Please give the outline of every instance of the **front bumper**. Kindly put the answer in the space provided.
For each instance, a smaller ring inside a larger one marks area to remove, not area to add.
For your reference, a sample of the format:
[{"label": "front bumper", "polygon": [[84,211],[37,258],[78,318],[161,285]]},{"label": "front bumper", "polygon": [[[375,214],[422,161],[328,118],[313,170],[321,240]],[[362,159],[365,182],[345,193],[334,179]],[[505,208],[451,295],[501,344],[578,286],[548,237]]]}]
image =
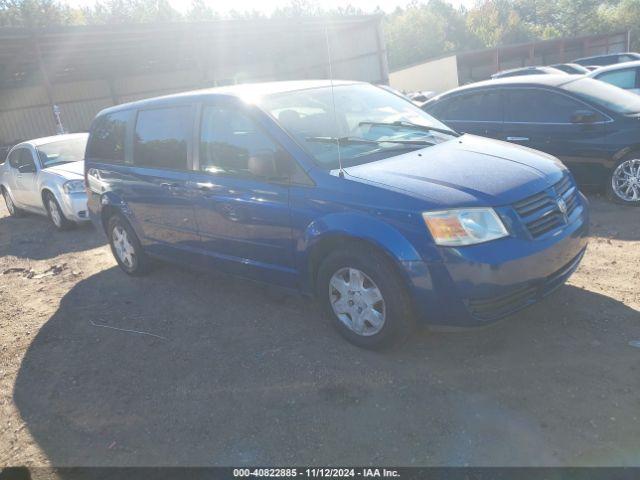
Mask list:
[{"label": "front bumper", "polygon": [[64,193],[60,194],[59,199],[61,208],[64,214],[67,219],[76,222],[85,222],[90,220],[87,205],[87,194],[82,192],[68,194]]},{"label": "front bumper", "polygon": [[570,223],[544,238],[534,240],[512,237],[473,246],[457,248],[441,248],[442,261],[412,267],[414,305],[418,316],[430,325],[461,327],[481,326],[495,321],[539,301],[564,283],[577,268],[585,253],[587,242],[589,219],[586,199],[580,194],[580,205]]}]

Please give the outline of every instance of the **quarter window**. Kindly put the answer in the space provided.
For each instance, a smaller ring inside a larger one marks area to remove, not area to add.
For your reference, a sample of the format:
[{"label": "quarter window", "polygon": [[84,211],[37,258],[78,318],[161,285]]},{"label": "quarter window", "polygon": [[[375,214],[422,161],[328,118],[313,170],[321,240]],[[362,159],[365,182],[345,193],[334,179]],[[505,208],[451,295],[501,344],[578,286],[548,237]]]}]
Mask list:
[{"label": "quarter window", "polygon": [[498,122],[502,120],[502,109],[500,97],[500,93],[496,91],[487,91],[458,95],[450,100],[441,108],[436,107],[434,111],[435,116],[444,121],[494,121]]},{"label": "quarter window", "polygon": [[105,115],[97,119],[95,124],[92,129],[89,141],[87,147],[87,158],[92,158],[107,163],[124,163],[125,159],[125,149],[126,129],[127,123],[132,116],[133,111],[120,111]]},{"label": "quarter window", "polygon": [[637,69],[626,69],[624,70],[616,71],[604,73],[595,78],[597,79],[621,88],[626,89],[635,89],[637,83],[636,79],[637,75]]},{"label": "quarter window", "polygon": [[163,169],[184,170],[188,169],[188,148],[192,122],[191,107],[185,106],[147,110],[142,110],[138,112],[135,130],[134,147],[134,164],[147,167]]},{"label": "quarter window", "polygon": [[200,170],[211,173],[223,173],[235,175],[250,175],[249,166],[249,161],[251,157],[267,154],[277,155],[279,148],[266,134],[262,132],[251,118],[234,108],[223,106],[205,106],[202,115],[199,156]]},{"label": "quarter window", "polygon": [[588,109],[585,105],[570,98],[570,97],[547,90],[537,89],[524,89],[505,92],[506,97],[505,114],[505,122],[534,123],[571,123],[572,118],[576,111]]}]

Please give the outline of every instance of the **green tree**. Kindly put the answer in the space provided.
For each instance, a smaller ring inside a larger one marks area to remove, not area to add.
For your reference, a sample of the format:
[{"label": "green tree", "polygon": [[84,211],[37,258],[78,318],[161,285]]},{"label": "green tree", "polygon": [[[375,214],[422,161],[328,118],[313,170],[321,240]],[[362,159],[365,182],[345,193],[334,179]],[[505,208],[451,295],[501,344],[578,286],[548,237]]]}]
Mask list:
[{"label": "green tree", "polygon": [[79,11],[73,9],[54,0],[0,0],[0,27],[4,26],[19,27],[42,27],[83,23],[84,19]]}]

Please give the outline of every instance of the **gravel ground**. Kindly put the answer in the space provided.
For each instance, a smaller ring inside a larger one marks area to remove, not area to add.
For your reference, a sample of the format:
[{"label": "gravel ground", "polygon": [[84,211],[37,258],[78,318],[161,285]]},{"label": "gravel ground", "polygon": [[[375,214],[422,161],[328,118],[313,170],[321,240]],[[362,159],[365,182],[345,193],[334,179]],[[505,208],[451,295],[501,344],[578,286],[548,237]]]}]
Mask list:
[{"label": "gravel ground", "polygon": [[293,296],[278,296],[258,285],[220,275],[205,276],[165,265],[145,278],[129,278],[118,270],[101,234],[89,226],[59,234],[42,217],[10,218],[3,206],[0,212],[0,465],[76,466],[296,464],[335,465],[640,465],[640,350],[629,343],[640,338],[640,208],[618,207],[592,195],[592,239],[584,261],[569,283],[543,302],[488,329],[452,333],[420,331],[403,349],[376,354],[350,346],[322,321],[307,300]]}]

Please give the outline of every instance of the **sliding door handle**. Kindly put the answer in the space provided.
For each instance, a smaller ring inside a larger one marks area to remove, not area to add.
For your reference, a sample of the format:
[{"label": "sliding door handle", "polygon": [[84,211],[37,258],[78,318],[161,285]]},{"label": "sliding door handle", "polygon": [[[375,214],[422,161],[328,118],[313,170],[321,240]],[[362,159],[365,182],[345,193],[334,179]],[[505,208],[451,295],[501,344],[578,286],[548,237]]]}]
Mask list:
[{"label": "sliding door handle", "polygon": [[510,136],[506,137],[507,142],[508,141],[528,141],[531,139],[528,137],[513,136]]}]

